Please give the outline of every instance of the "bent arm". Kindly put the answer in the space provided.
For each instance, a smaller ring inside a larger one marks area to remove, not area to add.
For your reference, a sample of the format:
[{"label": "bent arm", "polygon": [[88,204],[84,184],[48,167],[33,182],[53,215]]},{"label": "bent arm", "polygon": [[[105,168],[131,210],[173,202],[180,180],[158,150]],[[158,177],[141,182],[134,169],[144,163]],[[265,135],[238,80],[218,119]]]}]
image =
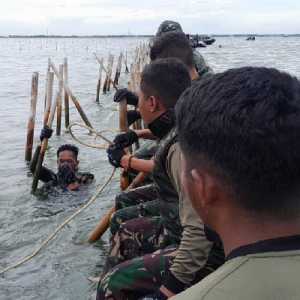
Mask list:
[{"label": "bent arm", "polygon": [[[124,155],[121,160],[121,165],[124,169],[128,170],[129,169],[133,169],[140,172],[144,172],[149,173],[153,171],[154,165],[154,161],[153,159],[147,160],[137,158],[130,155]],[[129,165],[130,162],[130,167]]]},{"label": "bent arm", "polygon": [[137,134],[139,138],[153,140],[157,140],[157,136],[156,138],[149,129],[143,129],[139,130],[134,130],[136,134]]},{"label": "bent arm", "polygon": [[169,283],[174,283],[172,290],[178,292],[185,286],[189,286],[193,282],[195,275],[200,269],[204,268],[207,262],[209,254],[212,248],[213,243],[207,240],[204,230],[204,225],[194,209],[190,201],[186,195],[184,195],[181,185],[181,181],[180,150],[178,144],[174,144],[170,150],[167,160],[167,169],[170,177],[179,196],[179,211],[181,224],[183,228],[182,238],[176,256],[170,269],[170,278]]}]

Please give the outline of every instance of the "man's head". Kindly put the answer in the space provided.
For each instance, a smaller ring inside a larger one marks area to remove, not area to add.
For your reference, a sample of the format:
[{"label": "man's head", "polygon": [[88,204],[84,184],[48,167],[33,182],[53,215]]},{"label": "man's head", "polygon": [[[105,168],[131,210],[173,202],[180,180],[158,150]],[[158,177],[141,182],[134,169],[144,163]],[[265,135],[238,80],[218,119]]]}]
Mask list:
[{"label": "man's head", "polygon": [[69,144],[64,144],[59,147],[57,151],[57,161],[58,169],[59,169],[63,166],[68,166],[74,173],[78,168],[78,163],[79,165],[78,156],[79,151],[77,147],[73,145]]},{"label": "man's head", "polygon": [[176,108],[176,119],[178,123],[179,140],[183,153],[183,180],[185,188],[189,194],[195,208],[204,221],[214,229],[218,231],[226,215],[242,216],[253,221],[271,220],[271,222],[281,222],[292,221],[300,217],[300,83],[297,79],[273,69],[245,67],[238,69],[233,69],[216,75],[193,86],[182,94]]},{"label": "man's head", "polygon": [[168,32],[159,37],[156,38],[153,43],[150,50],[150,55],[151,61],[161,58],[168,58],[172,57],[178,59],[186,65],[189,70],[194,68],[193,51],[191,47],[189,42],[184,33],[180,32]]},{"label": "man's head", "polygon": [[156,36],[157,37],[159,37],[168,32],[179,32],[183,33],[183,31],[181,25],[177,22],[169,20],[166,20],[161,23],[157,31]]},{"label": "man's head", "polygon": [[159,59],[145,66],[141,76],[140,90],[139,95],[139,110],[145,123],[149,124],[161,115],[167,110],[174,107],[179,97],[186,88],[190,86],[191,82],[187,68],[178,60],[173,58],[169,58],[167,59]]}]

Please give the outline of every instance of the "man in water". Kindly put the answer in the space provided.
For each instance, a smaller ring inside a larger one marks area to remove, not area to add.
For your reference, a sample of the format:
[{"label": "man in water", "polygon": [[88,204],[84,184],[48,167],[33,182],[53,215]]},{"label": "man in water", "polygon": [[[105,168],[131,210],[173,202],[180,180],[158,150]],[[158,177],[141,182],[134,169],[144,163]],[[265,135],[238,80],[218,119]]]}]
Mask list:
[{"label": "man in water", "polygon": [[[78,157],[79,149],[74,145],[68,144],[64,144],[59,147],[57,151],[57,166],[58,172],[56,173],[49,169],[43,166],[41,169],[39,176],[39,180],[43,181],[45,184],[44,189],[48,190],[53,187],[59,187],[65,190],[73,191],[78,190],[81,185],[88,184],[92,182],[94,178],[94,175],[90,173],[84,173],[78,172],[78,168],[79,162]],[[41,147],[39,145],[36,150],[32,160],[30,164],[30,169],[33,174],[36,168],[37,163]],[[45,126],[41,132],[40,138],[41,142],[44,138],[50,138],[52,134],[52,130]]]}]

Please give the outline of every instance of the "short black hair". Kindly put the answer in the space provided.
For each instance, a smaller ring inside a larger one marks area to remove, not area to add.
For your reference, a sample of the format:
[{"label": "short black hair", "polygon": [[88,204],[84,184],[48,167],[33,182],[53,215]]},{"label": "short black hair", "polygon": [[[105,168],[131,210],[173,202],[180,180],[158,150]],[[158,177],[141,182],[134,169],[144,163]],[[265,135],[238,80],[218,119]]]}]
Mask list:
[{"label": "short black hair", "polygon": [[187,69],[184,64],[177,59],[173,58],[166,59],[159,59],[145,66],[141,76],[141,80],[140,87],[142,91],[145,95],[149,96],[153,95],[159,97],[162,103],[166,109],[174,108],[176,103],[183,91],[191,85],[191,80]]},{"label": "short black hair", "polygon": [[76,159],[77,159],[79,151],[78,147],[74,146],[76,145],[68,144],[64,144],[60,146],[57,151],[57,158],[59,155],[59,153],[68,150],[66,151],[70,151],[74,153]]},{"label": "short black hair", "polygon": [[299,217],[300,213],[300,83],[298,79],[287,74],[271,68],[243,67],[215,75],[194,85],[183,94],[177,104],[176,115],[180,144],[188,163],[188,167],[206,167],[228,185],[232,191],[237,204],[246,209],[266,216],[284,219],[294,217]]},{"label": "short black hair", "polygon": [[178,59],[184,63],[188,68],[192,68],[194,66],[193,53],[190,43],[185,34],[181,32],[168,32],[160,36],[155,38],[152,45],[150,49],[150,56],[151,62],[159,58],[166,58],[173,57]]}]

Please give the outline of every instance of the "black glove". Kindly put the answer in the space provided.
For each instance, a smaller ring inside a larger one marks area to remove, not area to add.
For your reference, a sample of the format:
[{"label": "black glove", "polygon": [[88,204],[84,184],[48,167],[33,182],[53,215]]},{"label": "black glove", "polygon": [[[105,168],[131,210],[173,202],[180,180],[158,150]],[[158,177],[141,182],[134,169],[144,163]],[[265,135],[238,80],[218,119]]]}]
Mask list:
[{"label": "black glove", "polygon": [[116,145],[110,145],[108,149],[107,148],[108,159],[111,165],[117,168],[120,167],[121,167],[121,161],[122,157],[126,154],[124,150]]},{"label": "black glove", "polygon": [[130,146],[136,142],[137,142],[139,138],[138,137],[136,133],[132,130],[130,130],[126,133],[120,134],[115,137],[114,141],[113,141],[115,145],[119,148],[123,149]]},{"label": "black glove", "polygon": [[137,95],[136,95],[128,90],[129,89],[124,88],[116,91],[113,101],[118,103],[122,101],[125,97],[126,99],[128,104],[136,106],[138,105],[138,99]]},{"label": "black glove", "polygon": [[53,131],[53,130],[46,125],[45,125],[41,131],[40,136],[40,141],[42,142],[44,138],[48,138],[47,139],[51,138]]},{"label": "black glove", "polygon": [[127,116],[128,126],[129,126],[135,122],[136,121],[140,119],[141,119],[141,115],[139,111],[134,110],[131,110],[127,111]]}]

